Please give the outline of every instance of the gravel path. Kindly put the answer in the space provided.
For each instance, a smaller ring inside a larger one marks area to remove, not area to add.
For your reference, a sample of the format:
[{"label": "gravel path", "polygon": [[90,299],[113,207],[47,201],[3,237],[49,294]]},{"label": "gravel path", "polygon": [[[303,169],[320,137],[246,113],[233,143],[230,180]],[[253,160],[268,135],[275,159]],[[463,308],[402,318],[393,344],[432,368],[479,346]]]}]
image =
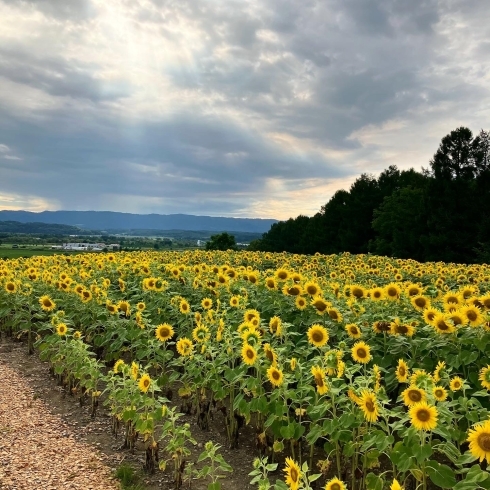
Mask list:
[{"label": "gravel path", "polygon": [[91,446],[77,441],[67,425],[57,416],[51,414],[41,400],[35,399],[34,393],[25,379],[16,372],[0,361],[0,490],[57,490],[61,489],[98,490],[115,490],[121,487],[111,476],[111,470],[101,462],[102,458]]}]

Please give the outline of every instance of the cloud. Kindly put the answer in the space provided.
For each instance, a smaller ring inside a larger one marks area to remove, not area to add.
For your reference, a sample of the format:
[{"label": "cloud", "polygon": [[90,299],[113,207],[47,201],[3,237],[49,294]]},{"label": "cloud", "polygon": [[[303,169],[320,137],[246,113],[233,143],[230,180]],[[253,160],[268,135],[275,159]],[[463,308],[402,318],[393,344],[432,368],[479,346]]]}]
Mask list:
[{"label": "cloud", "polygon": [[252,0],[248,3],[235,0],[156,0],[28,1],[0,0],[0,194],[17,196],[11,206],[47,205],[51,209],[98,209],[160,213],[181,212],[197,214],[286,218],[300,214],[315,214],[337,189],[348,186],[362,172],[379,172],[392,163],[404,168],[426,166],[444,134],[463,124],[478,131],[490,114],[489,67],[486,52],[490,31],[482,1],[391,0]]}]

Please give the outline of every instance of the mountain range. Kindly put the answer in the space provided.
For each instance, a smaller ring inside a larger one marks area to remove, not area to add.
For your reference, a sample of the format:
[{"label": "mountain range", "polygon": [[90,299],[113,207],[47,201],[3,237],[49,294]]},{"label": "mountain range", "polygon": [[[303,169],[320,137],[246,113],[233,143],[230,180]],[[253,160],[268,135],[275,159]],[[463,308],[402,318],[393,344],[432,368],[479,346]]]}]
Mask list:
[{"label": "mountain range", "polygon": [[260,233],[266,233],[277,220],[271,219],[218,217],[177,214],[162,215],[158,214],[138,214],[103,211],[45,211],[39,212],[0,210],[0,221],[15,221],[23,223],[29,223],[36,222],[40,223],[59,224],[74,226],[88,230],[108,231],[115,230],[136,230],[140,229],[153,230],[191,230],[196,231],[203,230],[220,232],[225,231],[232,232],[236,231]]}]

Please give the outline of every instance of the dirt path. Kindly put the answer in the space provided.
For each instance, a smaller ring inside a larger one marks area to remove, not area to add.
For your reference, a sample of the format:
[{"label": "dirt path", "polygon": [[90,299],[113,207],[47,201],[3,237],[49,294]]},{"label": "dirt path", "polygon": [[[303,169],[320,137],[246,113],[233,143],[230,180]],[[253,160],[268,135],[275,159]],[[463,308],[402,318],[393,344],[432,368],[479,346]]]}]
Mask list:
[{"label": "dirt path", "polygon": [[21,376],[0,359],[0,490],[57,490],[61,489],[106,490],[120,489],[119,484],[111,478],[111,470],[103,464],[102,457],[92,446],[75,440],[75,435],[59,416],[52,414],[42,400],[38,399],[26,379]]}]

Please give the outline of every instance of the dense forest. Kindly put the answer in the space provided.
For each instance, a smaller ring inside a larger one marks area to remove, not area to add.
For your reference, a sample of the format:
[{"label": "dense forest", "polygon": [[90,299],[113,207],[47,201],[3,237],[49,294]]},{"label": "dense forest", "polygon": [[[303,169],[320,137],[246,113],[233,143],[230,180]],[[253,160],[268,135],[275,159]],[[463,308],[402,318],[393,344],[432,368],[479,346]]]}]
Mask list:
[{"label": "dense forest", "polygon": [[345,252],[387,255],[399,258],[411,258],[421,261],[439,261],[463,263],[490,262],[490,133],[482,130],[475,138],[469,128],[460,127],[444,137],[428,168],[419,172],[413,169],[400,171],[394,164],[377,176],[363,174],[354,182],[348,191],[339,189],[314,217],[301,216],[274,224],[262,238],[251,243],[250,248],[255,250],[312,254],[316,252],[327,254]]}]

